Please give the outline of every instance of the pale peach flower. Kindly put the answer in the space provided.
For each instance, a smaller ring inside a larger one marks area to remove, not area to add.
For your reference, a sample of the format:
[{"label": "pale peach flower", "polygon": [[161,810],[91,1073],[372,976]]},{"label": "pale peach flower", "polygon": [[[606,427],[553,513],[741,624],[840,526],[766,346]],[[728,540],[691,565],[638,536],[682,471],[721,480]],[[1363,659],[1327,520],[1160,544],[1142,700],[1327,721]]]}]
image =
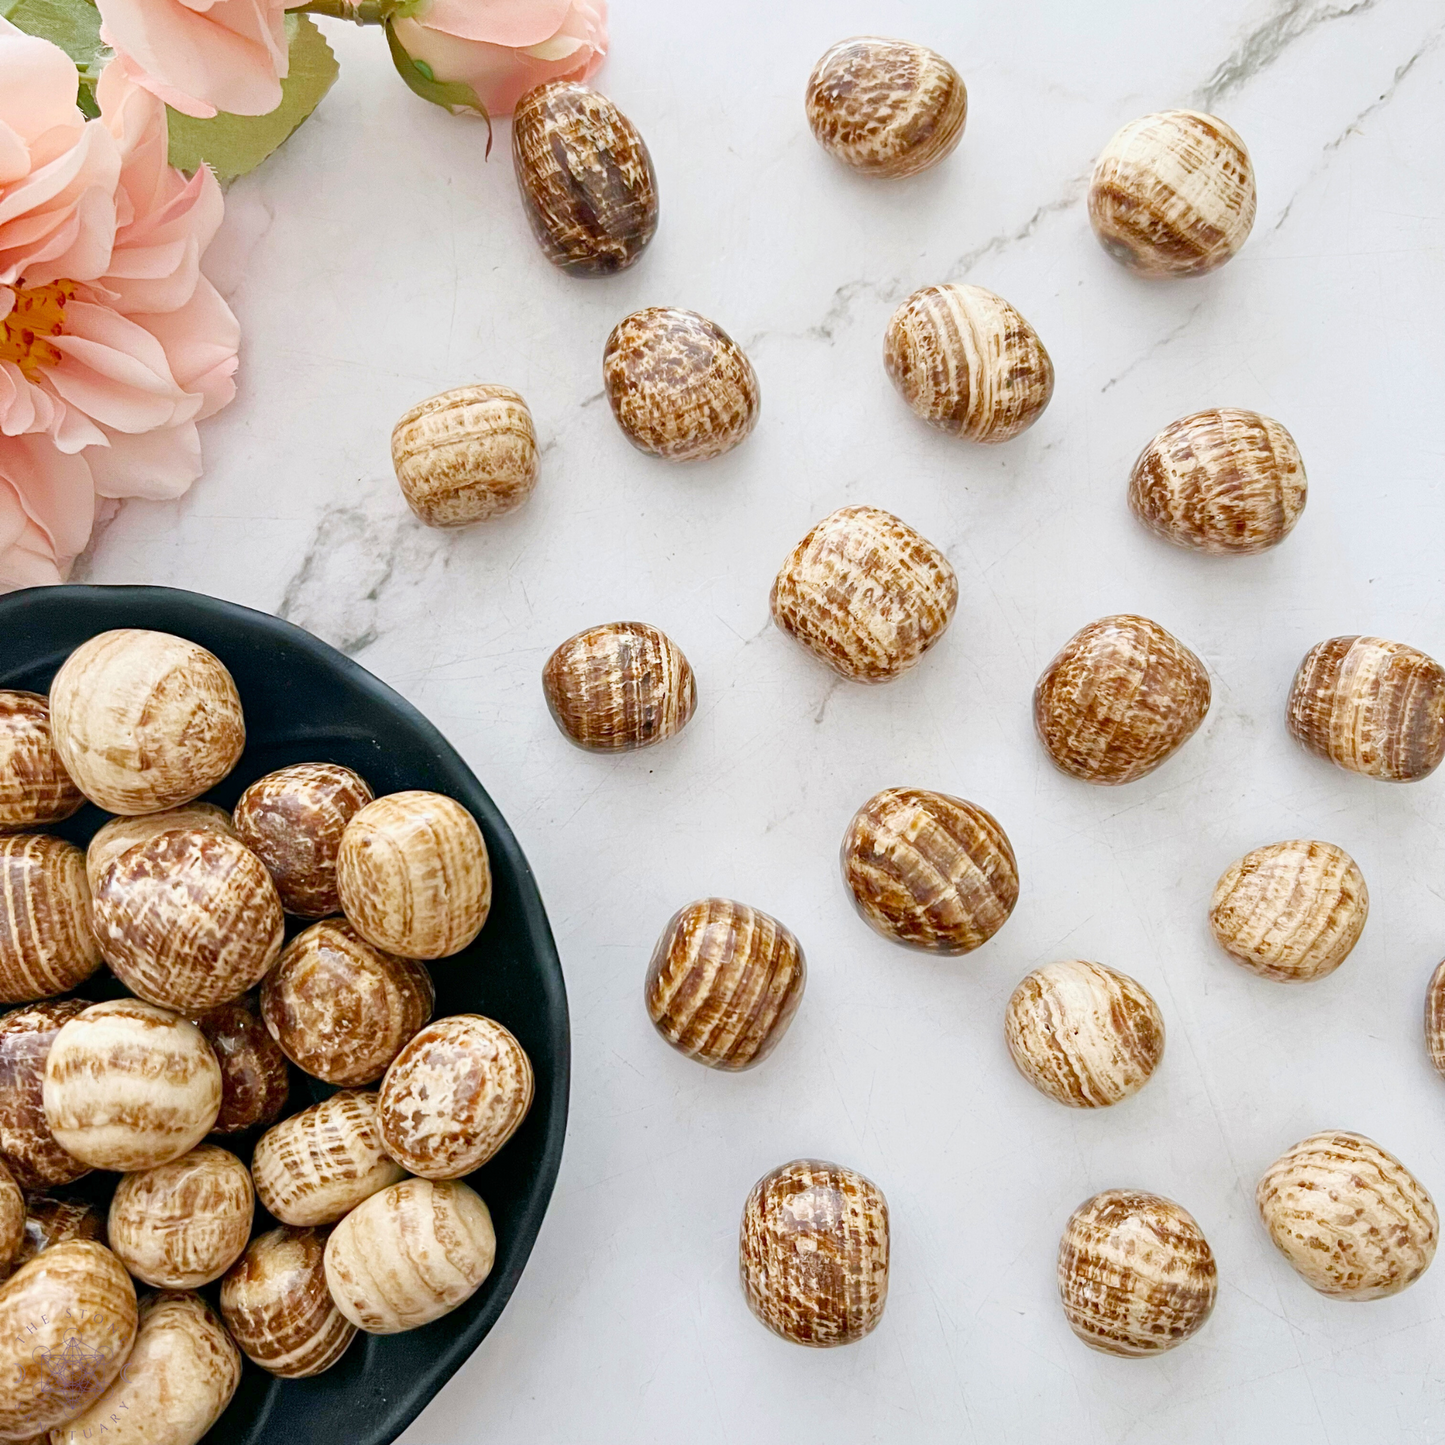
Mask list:
[{"label": "pale peach flower", "polygon": [[0,586],[63,578],[89,535],[99,498],[178,496],[201,472],[197,423],[233,398],[239,331],[233,314],[200,269],[202,257],[219,225],[224,207],[218,184],[205,167],[189,180],[168,164],[165,107],[112,62],[96,86],[101,118],[87,122],[76,106],[78,72],[63,52],[0,21]]},{"label": "pale peach flower", "polygon": [[538,84],[559,79],[579,81],[589,78],[600,67],[608,48],[606,0],[430,0],[419,9],[394,23],[395,35],[412,59],[424,63],[439,81],[467,83],[493,118],[511,114],[520,96]]},{"label": "pale peach flower", "polygon": [[281,103],[280,80],[288,75],[289,53],[285,25],[286,0],[102,0],[101,42],[113,48],[124,75],[182,113],[207,119],[220,111],[243,115],[267,114]]}]

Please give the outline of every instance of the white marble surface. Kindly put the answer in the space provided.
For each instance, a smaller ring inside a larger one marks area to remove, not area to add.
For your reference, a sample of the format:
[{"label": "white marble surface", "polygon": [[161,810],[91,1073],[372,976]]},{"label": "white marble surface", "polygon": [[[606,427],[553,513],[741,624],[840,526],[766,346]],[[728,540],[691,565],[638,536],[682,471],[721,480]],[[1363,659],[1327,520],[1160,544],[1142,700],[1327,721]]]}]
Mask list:
[{"label": "white marble surface", "polygon": [[[331,26],[344,74],[313,125],[229,198],[225,264],[245,336],[241,397],[204,435],[209,474],[179,505],[128,505],[79,570],[92,581],[175,583],[281,613],[340,645],[422,707],[462,749],[517,829],[547,897],[570,986],[576,1055],[570,1139],[553,1207],[515,1299],[488,1341],[404,1438],[407,1444],[729,1441],[1413,1442],[1445,1439],[1445,1263],[1400,1298],[1353,1307],[1316,1297],[1272,1251],[1253,1214],[1253,1181],[1282,1148],[1319,1127],[1353,1127],[1396,1151],[1445,1199],[1445,1086],[1425,1061],[1418,1024],[1425,980],[1445,949],[1445,776],[1396,789],[1340,773],[1297,752],[1281,722],[1287,682],[1307,646],[1336,632],[1379,632],[1444,656],[1445,448],[1445,15],[1438,0],[1089,0],[739,0],[726,7],[616,0],[605,87],[644,130],[660,173],[663,225],[641,265],[609,282],[576,282],[549,268],[529,237],[514,193],[505,126],[486,165],[481,128],[424,107],[391,78],[377,35]],[[949,552],[963,593],[954,630],[912,675],[885,689],[844,686],[767,624],[767,587],[782,556],[816,518],[849,501],[892,508]],[[882,1326],[862,1345],[823,1354],[785,1346],[750,1318],[736,1282],[735,1235],[745,1191],[767,1168],[804,1153],[839,1159],[879,1181],[894,1212],[892,1292]],[[895,783],[939,787],[989,806],[1015,841],[1024,884],[1016,916],[989,947],[963,961],[933,961],[884,944],[853,916],[837,875],[836,844],[858,802]],[[1241,257],[1204,282],[1148,286],[1114,266],[1092,240],[1079,197],[1094,152],[1124,119],[1179,103],[1217,110],[1245,136],[1258,166],[1260,220]],[[1155,616],[1208,660],[1216,699],[1203,731],[1166,768],[1125,790],[1091,790],[1053,772],[1029,728],[1036,673],[1078,625],[1118,609]],[[675,906],[714,891],[772,910],[800,934],[813,965],[806,1001],[782,1049],[751,1075],[718,1077],[672,1053],[651,1032],[639,996],[650,945]],[[1054,1295],[1053,1258],[1064,1218],[1089,1193],[1120,1184],[1162,1191],[1195,1212],[1219,1256],[1220,1304],[1202,1336],[1158,1361],[1108,1360],[1073,1340]],[[1293,429],[1311,474],[1309,510],[1285,547],[1253,560],[1200,559],[1157,543],[1126,512],[1126,469],[1150,434],[1177,415],[1218,403],[1261,408]],[[879,352],[889,310],[916,285],[964,277],[1004,293],[1037,325],[1059,368],[1052,408],[1014,445],[976,450],[917,424],[887,384]],[[668,468],[631,450],[600,399],[601,344],[623,313],[656,302],[700,309],[745,343],[762,379],[762,423],[740,451],[698,469]],[[1097,1116],[1062,1110],[1015,1074],[1002,1042],[1003,1001],[1029,967],[1071,955],[1121,966],[1155,991],[1170,1031],[1163,1069],[1138,1098]],[[963,147],[938,171],[898,184],[844,174],[811,141],[800,100],[810,63],[837,37],[869,30],[933,43],[965,73],[972,106]],[[1375,905],[1362,943],[1338,975],[1304,990],[1268,985],[1214,951],[1203,920],[1214,878],[1248,847],[1300,834],[1338,840],[1361,862]],[[386,443],[393,418],[432,390],[485,378],[527,396],[546,447],[540,489],[520,515],[457,536],[426,532],[402,508]],[[677,743],[617,761],[573,752],[547,719],[538,674],[549,649],[582,625],[635,616],[666,628],[700,675],[700,712]]]}]

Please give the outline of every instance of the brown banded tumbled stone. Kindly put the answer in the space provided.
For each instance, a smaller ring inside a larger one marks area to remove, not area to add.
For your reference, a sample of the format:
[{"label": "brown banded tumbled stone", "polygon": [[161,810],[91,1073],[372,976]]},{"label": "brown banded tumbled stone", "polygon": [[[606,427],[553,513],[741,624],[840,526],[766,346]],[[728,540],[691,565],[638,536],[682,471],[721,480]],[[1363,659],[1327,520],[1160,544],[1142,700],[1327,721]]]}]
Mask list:
[{"label": "brown banded tumbled stone", "polygon": [[683,1054],[713,1068],[738,1072],[762,1062],[781,1041],[801,1002],[806,982],[806,964],[802,949],[792,931],[763,911],[727,899],[709,898],[689,904],[673,916],[656,945],[646,975],[644,995],[648,1015],[661,1036]]},{"label": "brown banded tumbled stone", "polygon": [[696,710],[697,694],[695,674],[680,648],[662,630],[640,622],[618,622],[588,629],[564,641],[549,657],[542,674],[544,694],[553,719],[569,740],[589,751],[628,751],[662,742],[680,732]]},{"label": "brown banded tumbled stone", "polygon": [[219,1306],[227,1328],[246,1356],[261,1368],[283,1379],[314,1378],[337,1363],[355,1338],[358,1330],[338,1311],[326,1285],[324,1263],[326,1231],[283,1226],[256,1237],[222,1281]]},{"label": "brown banded tumbled stone", "polygon": [[460,1014],[438,1019],[421,1029],[402,1049],[386,1072],[378,1098],[377,1125],[386,1153],[413,1175],[435,1180],[455,1179],[471,1173],[493,1158],[525,1120],[533,1101],[535,1084],[531,1060],[514,1035],[500,1023],[477,1014]]},{"label": "brown banded tumbled stone", "polygon": [[1372,636],[1341,636],[1319,643],[1306,654],[1295,675],[1287,703],[1287,724],[1293,736],[1307,750],[1344,769],[1384,781],[1409,783],[1429,776],[1445,757],[1445,668],[1428,655],[1408,645]]},{"label": "brown banded tumbled stone", "polygon": [[261,1009],[267,1030],[289,1059],[311,1076],[346,1088],[378,1081],[403,1047],[431,1017],[435,994],[430,974],[421,963],[385,953],[366,942],[344,919],[318,922],[292,940],[262,984]]},{"label": "brown banded tumbled stone", "polygon": [[1132,468],[1128,492],[1130,509],[1153,533],[1180,547],[1222,556],[1259,553],[1281,543],[1298,521],[1307,500],[1307,478],[1294,437],[1279,423],[1252,411],[1217,407],[1182,418],[1161,431],[1145,448]]},{"label": "brown banded tumbled stone", "polygon": [[222,1005],[195,1016],[192,1020],[210,1043],[221,1070],[223,1094],[221,1108],[212,1132],[223,1135],[235,1134],[272,1122],[283,1110],[289,1097],[289,1075],[286,1057],[247,998]]},{"label": "brown banded tumbled stone", "polygon": [[823,1161],[802,1159],[775,1169],[755,1184],[745,1203],[739,1241],[740,1275],[747,1303],[760,1321],[784,1339],[802,1345],[825,1347],[852,1343],[871,1332],[881,1319],[888,1293],[890,1243],[888,1206],[881,1190],[872,1181],[850,1169]]},{"label": "brown banded tumbled stone", "polygon": [[1224,264],[1242,247],[1252,228],[1257,210],[1252,162],[1240,136],[1217,117],[1186,109],[1147,115],[1126,124],[1111,139],[1095,164],[1088,195],[1089,217],[1100,243],[1113,258],[1145,277],[1201,276]]},{"label": "brown banded tumbled stone", "polygon": [[84,805],[86,799],[65,770],[54,747],[47,698],[37,693],[21,690],[0,690],[0,833],[42,828],[70,817]]},{"label": "brown banded tumbled stone", "polygon": [[1109,1190],[1086,1201],[1070,1217],[1060,1243],[1057,1267],[1059,1294],[1070,1327],[1085,1344],[1104,1353],[1128,1357],[1155,1355],[1178,1346],[1200,1330],[1213,1310],[1217,1292],[1217,1267],[1209,1245],[1193,1216],[1177,1204],[1161,1196],[1137,1190]]},{"label": "brown banded tumbled stone", "polygon": [[236,836],[230,812],[213,803],[198,801],[150,814],[115,817],[106,822],[93,836],[86,850],[86,873],[93,893],[102,875],[113,860],[130,848],[173,830],[216,832],[229,837]]},{"label": "brown banded tumbled stone", "polygon": [[1095,962],[1069,959],[1033,971],[1015,988],[1005,1012],[1005,1041],[1018,1071],[1038,1090],[1066,1106],[1080,1108],[1108,1107],[1134,1094],[1149,1080],[1164,1054],[1165,1024],[1153,997],[1133,978]]},{"label": "brown banded tumbled stone", "polygon": [[612,275],[634,264],[654,234],[658,223],[657,179],[647,146],[637,128],[607,96],[575,81],[557,80],[533,88],[519,99],[512,119],[512,151],[515,172],[530,226],[548,260],[571,275],[588,277]]},{"label": "brown banded tumbled stone", "polygon": [[942,954],[966,954],[986,943],[1006,922],[1018,900],[1019,884],[1016,860],[1006,833],[991,814],[971,802],[923,789],[895,788],[882,791],[863,804],[850,823],[840,848],[843,877],[861,917],[880,934],[895,941]]},{"label": "brown banded tumbled stone", "polygon": [[126,850],[105,867],[94,894],[93,915],[96,938],[113,972],[140,998],[183,1013],[201,1011],[239,998],[263,978],[281,952],[285,923],[277,891],[262,862],[237,839],[211,830],[172,829]]},{"label": "brown banded tumbled stone", "polygon": [[487,383],[457,387],[417,403],[398,419],[391,436],[392,461],[400,487],[410,509],[426,525],[441,528],[461,527],[504,515],[521,506],[534,491],[539,475],[539,454],[533,419],[524,398],[507,386]]},{"label": "brown banded tumbled stone", "polygon": [[13,1267],[18,1268],[44,1251],[68,1240],[88,1240],[106,1244],[106,1214],[100,1206],[88,1200],[32,1194],[27,1197],[23,1240]]},{"label": "brown banded tumbled stone", "polygon": [[773,584],[769,603],[774,623],[846,680],[868,683],[889,682],[908,670],[944,635],[959,601],[957,578],[944,553],[893,514],[868,506],[849,506],[836,511],[818,522],[787,557]]},{"label": "brown banded tumbled stone", "polygon": [[960,74],[944,57],[922,45],[874,36],[858,36],[836,43],[819,59],[809,78],[805,98],[807,120],[818,143],[837,160],[867,175],[887,178],[910,176],[934,166],[952,152],[962,137],[967,115],[967,92]]},{"label": "brown banded tumbled stone", "polygon": [[972,441],[991,444],[1009,441],[1033,425],[1050,402],[1055,384],[1051,357],[1031,325],[1008,301],[979,286],[943,283],[918,289],[894,312],[885,331],[883,357],[886,370],[901,395],[918,417],[941,430]]},{"label": "brown banded tumbled stone", "polygon": [[1256,1205],[1270,1238],[1300,1276],[1318,1292],[1341,1299],[1370,1300],[1396,1294],[1417,1280],[1433,1260],[1439,1236],[1438,1212],[1428,1191],[1400,1160],[1364,1136],[1346,1131],[1327,1131],[1310,1136],[1290,1148],[1265,1171],[1256,1188]]},{"label": "brown banded tumbled stone", "polygon": [[109,812],[127,815],[149,813],[193,801],[226,776],[237,762],[245,745],[245,723],[233,678],[220,660],[200,645],[164,632],[121,628],[96,635],[75,650],[61,667],[51,685],[50,706],[54,743],[64,767],[88,798]]},{"label": "brown banded tumbled stone", "polygon": [[1077,632],[1045,669],[1034,691],[1034,717],[1037,734],[1058,769],[1085,782],[1110,786],[1140,779],[1164,763],[1195,733],[1206,715],[1212,697],[1208,671],[1193,652],[1158,624],[1140,616],[1121,614],[1100,619]]},{"label": "brown banded tumbled stone", "polygon": [[616,420],[629,441],[640,450],[673,462],[715,458],[733,449],[749,435],[757,421],[760,404],[758,380],[748,356],[719,325],[694,312],[672,307],[651,307],[623,318],[608,337],[603,358],[604,389]]},{"label": "brown banded tumbled stone", "polygon": [[90,1007],[85,1000],[57,1000],[33,1003],[0,1016],[0,1158],[25,1190],[39,1190],[74,1182],[89,1171],[89,1166],[74,1158],[57,1142],[47,1120],[43,1099],[46,1060],[60,1028]]},{"label": "brown banded tumbled stone", "polygon": [[79,848],[61,839],[42,835],[0,836],[0,1005],[25,1003],[69,992],[91,977],[100,968],[101,954],[91,925],[91,892],[86,879],[84,855]]},{"label": "brown banded tumbled stone", "polygon": [[1215,940],[1235,961],[1266,978],[1284,982],[1306,982],[1327,976],[1339,967],[1357,943],[1369,913],[1369,896],[1364,878],[1354,860],[1339,846],[1315,840],[1290,840],[1253,850],[1230,866],[1217,883],[1208,917]]}]

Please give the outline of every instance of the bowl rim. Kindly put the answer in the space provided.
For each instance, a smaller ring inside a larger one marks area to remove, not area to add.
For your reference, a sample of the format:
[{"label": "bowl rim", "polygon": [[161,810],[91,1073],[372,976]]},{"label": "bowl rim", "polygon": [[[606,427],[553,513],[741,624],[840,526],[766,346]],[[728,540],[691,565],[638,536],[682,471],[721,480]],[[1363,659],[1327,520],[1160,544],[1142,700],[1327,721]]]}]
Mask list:
[{"label": "bowl rim", "polygon": [[[535,875],[512,829],[465,759],[430,720],[394,689],[351,658],[298,625],[271,614],[202,593],[160,585],[65,583],[27,588],[0,595],[0,638],[4,638],[17,614],[38,608],[64,608],[71,599],[124,604],[164,599],[172,605],[222,616],[245,628],[280,639],[329,670],[337,672],[373,701],[400,714],[426,740],[437,763],[469,780],[481,812],[487,827],[489,851],[503,854],[518,878],[523,928],[536,941],[543,993],[554,1022],[552,1043],[556,1084],[545,1121],[545,1142],[535,1187],[512,1229],[514,1262],[499,1278],[485,1309],[462,1330],[448,1339],[418,1389],[406,1389],[380,1424],[384,1434],[351,1445],[378,1445],[398,1439],[459,1370],[497,1323],[528,1263],[555,1187],[565,1143],[569,1106],[571,1062],[570,1017],[561,963]],[[10,657],[0,643],[0,687],[7,687],[6,677],[34,660]],[[272,1389],[252,1428],[264,1431],[279,1393]]]}]

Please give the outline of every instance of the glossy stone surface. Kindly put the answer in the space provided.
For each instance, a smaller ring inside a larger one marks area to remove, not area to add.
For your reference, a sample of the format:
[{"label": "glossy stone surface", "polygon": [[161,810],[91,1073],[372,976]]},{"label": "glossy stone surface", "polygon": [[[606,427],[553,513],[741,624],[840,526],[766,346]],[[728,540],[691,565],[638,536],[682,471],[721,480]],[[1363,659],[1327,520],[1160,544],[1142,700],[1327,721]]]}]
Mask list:
[{"label": "glossy stone surface", "polygon": [[507,387],[489,383],[454,388],[411,406],[394,425],[391,440],[392,460],[401,490],[414,515],[431,527],[448,528],[465,526],[509,513],[523,504],[535,489],[539,473],[539,455],[532,415],[521,395]]},{"label": "glossy stone surface", "polygon": [[86,851],[86,873],[93,893],[102,875],[113,860],[133,846],[149,841],[162,833],[176,829],[216,832],[231,838],[236,836],[230,813],[216,804],[199,801],[144,815],[115,817],[103,824],[92,837]]},{"label": "glossy stone surface", "polygon": [[1294,437],[1278,422],[1254,412],[1217,407],[1179,419],[1155,436],[1136,461],[1130,476],[1128,498],[1131,511],[1154,533],[1177,546],[1221,556],[1260,553],[1281,543],[1298,522],[1307,500],[1307,478]]},{"label": "glossy stone surface", "polygon": [[43,1097],[46,1060],[59,1030],[89,1006],[84,1000],[60,1000],[30,1004],[0,1017],[0,1158],[24,1189],[37,1190],[72,1183],[88,1172],[88,1166],[68,1154],[56,1140],[46,1118]]},{"label": "glossy stone surface", "polygon": [[1204,720],[1211,701],[1210,677],[1199,657],[1157,623],[1138,616],[1123,614],[1100,619],[1080,630],[1047,666],[1034,691],[1034,717],[1037,734],[1058,769],[1084,782],[1107,785],[1130,783],[1154,771],[1184,745]]},{"label": "glossy stone surface", "polygon": [[430,974],[422,964],[387,954],[369,944],[344,920],[327,920],[314,925],[292,940],[262,984],[261,1009],[267,1030],[288,1058],[311,1076],[346,1088],[378,1081],[403,1047],[431,1017],[435,994]]},{"label": "glossy stone surface", "polygon": [[1204,1326],[1214,1307],[1218,1286],[1217,1267],[1209,1245],[1193,1216],[1176,1203],[1157,1195],[1137,1190],[1109,1190],[1086,1201],[1071,1215],[1060,1243],[1057,1272],[1061,1301],[1071,1329],[1086,1345],[1105,1353],[1126,1357],[1154,1356],[1182,1344]]},{"label": "glossy stone surface", "polygon": [[903,398],[918,417],[941,430],[972,441],[992,444],[1009,441],[1031,427],[1048,405],[1054,389],[1054,364],[1032,325],[1002,297],[975,285],[944,284],[925,287],[913,293],[892,315],[884,336],[883,365]]},{"label": "glossy stone surface", "polygon": [[67,774],[53,746],[48,702],[41,694],[20,690],[0,690],[0,833],[41,828],[71,816],[84,805],[85,798]]},{"label": "glossy stone surface", "polygon": [[467,946],[481,930],[491,905],[491,876],[485,843],[475,819],[461,805],[444,795],[423,791],[408,791],[387,795],[361,809],[346,826],[337,860],[337,885],[347,920],[366,941],[386,952],[408,958],[431,960],[450,956]]},{"label": "glossy stone surface", "polygon": [[752,1188],[744,1208],[739,1245],[740,1274],[747,1303],[759,1320],[780,1337],[803,1346],[827,1347],[855,1342],[872,1331],[880,1321],[887,1300],[890,1250],[888,1205],[877,1185],[855,1171],[820,1160],[798,1160],[772,1171]]},{"label": "glossy stone surface", "polygon": [[557,80],[538,86],[521,96],[512,119],[512,151],[515,173],[530,226],[548,260],[573,276],[610,276],[633,265],[655,233],[658,222],[657,179],[648,149],[637,128],[607,96],[575,81]]},{"label": "glossy stone surface", "polygon": [[288,1100],[290,1087],[286,1058],[250,1002],[248,998],[219,1006],[192,1018],[215,1052],[222,1076],[222,1105],[212,1131],[220,1135],[237,1134],[271,1122],[282,1112]]},{"label": "glossy stone surface", "polygon": [[644,1000],[648,1015],[660,1035],[678,1051],[712,1068],[735,1071],[751,1068],[769,1056],[781,1041],[801,1003],[806,982],[806,964],[802,948],[790,930],[763,911],[728,899],[708,898],[687,905],[672,917],[655,946],[645,979]]},{"label": "glossy stone surface", "polygon": [[439,1019],[420,1030],[400,1052],[387,1071],[378,1097],[377,1124],[385,1152],[412,1174],[435,1180],[455,1179],[471,1173],[492,1159],[526,1118],[534,1096],[534,1077],[531,1061],[514,1036],[501,1024],[479,1015],[463,1014]]},{"label": "glossy stone surface", "polygon": [[1256,215],[1256,194],[1252,163],[1241,137],[1218,117],[1186,109],[1147,115],[1125,125],[1112,138],[1096,162],[1088,194],[1089,217],[1099,241],[1113,258],[1147,277],[1182,277],[1206,275],[1232,258],[1248,238]]},{"label": "glossy stone surface", "polygon": [[1299,1275],[1318,1292],[1338,1298],[1369,1301],[1399,1293],[1421,1276],[1433,1260],[1439,1236],[1439,1216],[1429,1192],[1401,1161],[1366,1137],[1346,1131],[1325,1131],[1301,1140],[1272,1164],[1258,1181],[1255,1198],[1260,1217],[1272,1241]]},{"label": "glossy stone surface", "polygon": [[50,690],[53,739],[63,765],[87,797],[109,812],[127,815],[147,813],[192,801],[226,776],[241,755],[246,731],[239,697],[229,672],[214,655],[190,641],[164,633],[131,628],[101,633],[75,650],[57,673]]},{"label": "glossy stone surface", "polygon": [[941,954],[965,954],[981,946],[1004,925],[1018,900],[1019,882],[1016,859],[1007,835],[992,814],[975,804],[930,790],[892,787],[865,802],[850,823],[841,847],[842,875],[860,915],[875,930],[894,941]]},{"label": "glossy stone surface", "polygon": [[1364,877],[1354,860],[1338,845],[1314,840],[1291,840],[1253,850],[1230,866],[1216,885],[1209,916],[1211,930],[1220,946],[1237,962],[1264,977],[1283,982],[1307,982],[1327,976],[1340,966],[1359,940],[1369,912],[1369,896]]},{"label": "glossy stone surface", "polygon": [[694,312],[671,307],[649,307],[620,321],[607,339],[603,361],[604,390],[619,426],[635,448],[671,461],[698,461],[720,456],[742,443],[756,424],[761,403],[757,376],[746,354],[719,325]]},{"label": "glossy stone surface", "polygon": [[1034,970],[1015,988],[1005,1011],[1005,1041],[1019,1072],[1039,1091],[1070,1108],[1109,1107],[1136,1093],[1149,1079],[1162,1058],[1165,1044],[1165,1023],[1151,994],[1133,978],[1093,961],[1069,960]]},{"label": "glossy stone surface", "polygon": [[547,661],[541,678],[551,717],[570,740],[587,751],[627,751],[656,744],[676,735],[692,717],[698,701],[694,672],[680,648],[662,631],[645,623],[621,622],[588,629],[560,644]]},{"label": "glossy stone surface", "polygon": [[1445,757],[1445,667],[1410,645],[1370,636],[1342,636],[1319,643],[1308,652],[1296,672],[1287,702],[1286,719],[1291,733],[1304,748],[1346,770],[1388,782],[1414,782],[1429,776]]},{"label": "glossy stone surface", "polygon": [[922,655],[939,641],[952,620],[958,599],[957,577],[942,552],[899,518],[882,509],[850,505],[819,521],[787,557],[773,584],[769,602],[775,625],[805,646],[836,673],[852,682],[879,683],[893,680],[917,664]]},{"label": "glossy stone surface", "polygon": [[336,884],[336,861],[342,835],[352,816],[374,799],[370,786],[353,770],[332,763],[306,763],[280,769],[259,779],[244,791],[234,811],[234,825],[238,838],[262,861],[271,877],[286,913],[319,919],[341,911]]},{"label": "glossy stone surface", "polygon": [[0,1005],[24,1003],[68,992],[92,977],[102,960],[90,924],[91,897],[85,874],[84,855],[73,844],[40,834],[0,837]]},{"label": "glossy stone surface", "polygon": [[828,153],[847,166],[873,177],[900,177],[914,175],[933,166],[950,154],[961,140],[967,115],[967,92],[961,77],[947,60],[925,46],[874,36],[860,36],[838,42],[822,55],[809,78],[805,98],[806,116],[815,138]]}]

